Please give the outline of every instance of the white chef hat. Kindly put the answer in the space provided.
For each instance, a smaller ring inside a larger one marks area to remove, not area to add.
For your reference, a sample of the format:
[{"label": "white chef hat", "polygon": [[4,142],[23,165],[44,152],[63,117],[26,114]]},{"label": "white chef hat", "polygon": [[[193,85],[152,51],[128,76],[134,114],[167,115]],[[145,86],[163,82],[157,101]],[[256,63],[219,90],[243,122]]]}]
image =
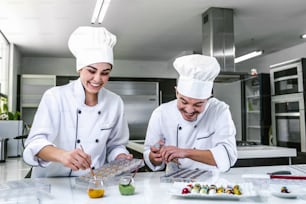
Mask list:
[{"label": "white chef hat", "polygon": [[103,27],[95,27],[83,26],[77,28],[71,35],[68,42],[68,46],[73,55],[76,57],[76,67],[77,71],[84,67],[85,67],[91,64],[103,62],[109,63],[113,66],[113,48],[116,43],[116,36],[111,33]]},{"label": "white chef hat", "polygon": [[179,74],[179,77],[177,85],[177,91],[181,94],[188,97],[199,99],[205,99],[210,97],[212,93],[213,83],[214,79],[216,78],[220,71],[220,65],[214,57],[197,54],[193,54],[177,58],[176,59],[173,64],[174,68],[176,69]]}]

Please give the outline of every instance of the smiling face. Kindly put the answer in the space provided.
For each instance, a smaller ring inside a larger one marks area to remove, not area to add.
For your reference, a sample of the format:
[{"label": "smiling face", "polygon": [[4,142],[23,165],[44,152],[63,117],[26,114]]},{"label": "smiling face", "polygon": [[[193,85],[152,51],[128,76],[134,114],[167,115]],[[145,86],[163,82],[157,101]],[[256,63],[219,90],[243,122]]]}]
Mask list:
[{"label": "smiling face", "polygon": [[208,99],[196,99],[184,96],[177,92],[176,91],[177,102],[177,106],[182,116],[186,121],[190,121],[191,122],[196,120],[199,114],[203,112],[207,103]]},{"label": "smiling face", "polygon": [[87,66],[83,68],[79,71],[80,74],[80,78],[84,87],[86,94],[92,94],[96,95],[103,86],[108,82],[111,70],[112,70],[112,66],[108,63],[96,63]]}]

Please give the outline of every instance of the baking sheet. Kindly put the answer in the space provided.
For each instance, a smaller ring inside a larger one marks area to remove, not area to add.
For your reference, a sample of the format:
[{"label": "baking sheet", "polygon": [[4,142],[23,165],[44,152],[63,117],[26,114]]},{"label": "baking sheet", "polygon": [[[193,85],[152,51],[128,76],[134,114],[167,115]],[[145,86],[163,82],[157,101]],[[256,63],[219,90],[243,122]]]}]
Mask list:
[{"label": "baking sheet", "polygon": [[[130,173],[144,166],[144,161],[141,159],[133,159],[131,160],[121,159],[119,160],[115,160],[111,162],[106,164],[100,168],[99,169],[95,169],[94,172],[97,178],[101,178],[103,181],[105,186],[106,185],[111,185],[118,180],[118,176],[128,173]],[[90,172],[86,174],[79,177],[76,177],[75,181],[77,186],[82,186],[87,187],[88,183],[88,182],[92,177],[91,173]]]},{"label": "baking sheet", "polygon": [[179,169],[175,171],[164,175],[160,177],[160,181],[165,183],[182,182],[189,182],[202,181],[206,181],[210,180],[212,183],[215,179],[216,181],[219,177],[219,173],[217,172],[210,171],[198,169]]}]

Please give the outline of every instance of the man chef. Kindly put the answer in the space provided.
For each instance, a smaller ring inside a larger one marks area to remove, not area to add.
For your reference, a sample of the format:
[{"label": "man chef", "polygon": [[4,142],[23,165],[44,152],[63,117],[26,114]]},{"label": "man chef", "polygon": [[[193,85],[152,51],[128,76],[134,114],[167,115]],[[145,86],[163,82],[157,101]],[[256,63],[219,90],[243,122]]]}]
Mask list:
[{"label": "man chef", "polygon": [[174,67],[179,74],[179,77],[176,89],[176,99],[167,103],[161,105],[153,111],[148,126],[145,141],[144,159],[149,168],[154,171],[161,170],[168,164],[175,162],[181,168],[215,170],[223,172],[229,170],[230,167],[234,165],[237,159],[237,153],[235,136],[236,131],[228,105],[212,96],[213,82],[221,70],[216,58],[197,54],[193,54],[177,58],[173,63]]},{"label": "man chef", "polygon": [[129,138],[129,133],[127,121],[124,115],[124,107],[122,99],[114,93],[104,88],[104,85],[108,82],[113,65],[113,47],[116,43],[116,36],[111,33],[103,27],[79,27],[71,34],[68,44],[70,50],[76,58],[76,68],[80,78],[66,85],[52,88],[46,91],[42,98],[37,111],[28,137],[25,143],[25,149],[23,155],[24,161],[33,167],[32,173],[31,177],[78,176],[84,174],[91,168],[100,168],[103,164],[120,158],[129,159],[134,158],[129,153],[125,147]]}]

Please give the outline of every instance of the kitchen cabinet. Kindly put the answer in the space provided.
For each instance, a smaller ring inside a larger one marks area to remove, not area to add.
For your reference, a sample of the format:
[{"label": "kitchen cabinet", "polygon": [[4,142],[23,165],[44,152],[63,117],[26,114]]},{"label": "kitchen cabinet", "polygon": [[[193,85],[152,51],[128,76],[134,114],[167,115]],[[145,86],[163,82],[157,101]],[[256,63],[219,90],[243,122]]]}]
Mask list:
[{"label": "kitchen cabinet", "polygon": [[27,124],[31,124],[38,106],[43,95],[46,90],[52,87],[56,86],[56,76],[54,75],[35,75],[25,74],[20,76],[20,89],[19,108],[16,108],[21,111],[21,116],[23,120]]},{"label": "kitchen cabinet", "polygon": [[270,83],[270,78],[269,74],[262,73],[255,76],[252,76],[244,80],[245,106],[246,111],[245,112],[245,120],[246,118],[245,127],[244,141],[253,142],[259,144],[269,145],[269,139],[270,135],[269,132],[271,125],[271,106]]},{"label": "kitchen cabinet", "polygon": [[21,107],[26,107],[34,108],[38,107],[38,105],[44,92],[48,89],[55,86],[56,84],[56,76],[54,75],[21,75],[21,84],[20,88],[21,94]]}]

